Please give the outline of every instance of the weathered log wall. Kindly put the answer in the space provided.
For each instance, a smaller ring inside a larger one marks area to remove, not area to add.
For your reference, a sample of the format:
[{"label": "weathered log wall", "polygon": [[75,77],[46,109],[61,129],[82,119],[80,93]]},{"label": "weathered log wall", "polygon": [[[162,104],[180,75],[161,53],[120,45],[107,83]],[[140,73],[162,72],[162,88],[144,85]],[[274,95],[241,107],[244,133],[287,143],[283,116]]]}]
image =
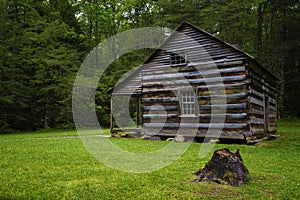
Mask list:
[{"label": "weathered log wall", "polygon": [[[249,103],[250,103],[250,108],[249,112],[250,116],[250,127],[252,132],[254,136],[258,136],[262,137],[270,133],[276,132],[277,123],[276,122],[277,117],[276,98],[276,82],[273,77],[269,77],[265,73],[264,76],[253,70],[253,68],[249,68],[250,86],[250,93],[251,95]],[[255,62],[250,64],[255,65]]]},{"label": "weathered log wall", "polygon": [[[189,26],[187,26],[178,31],[186,33],[174,36],[171,41],[166,43],[162,50],[158,51],[142,70],[142,78],[143,92],[142,96],[143,112],[143,126],[146,134],[165,135],[175,136],[180,126],[181,133],[188,134],[192,131],[195,131],[195,125],[197,130],[197,136],[204,137],[207,133],[208,127],[212,130],[223,129],[221,137],[243,139],[245,135],[250,135],[248,123],[249,119],[247,108],[247,76],[245,62],[247,57],[225,44]],[[194,89],[198,103],[196,116],[187,118],[180,115],[180,91]],[[178,52],[186,52],[187,63],[183,65],[173,66],[170,63],[170,52]],[[193,39],[186,39],[186,35],[188,36]],[[216,119],[212,124],[211,119]],[[211,132],[211,137],[214,137],[213,132]],[[201,55],[204,57],[199,59]]]},{"label": "weathered log wall", "polygon": [[[196,131],[199,137],[207,136],[208,127],[211,131],[209,136],[214,137],[214,130],[218,131],[222,129],[221,137],[228,139],[244,139],[245,137],[262,136],[266,133],[276,131],[276,81],[273,75],[268,72],[249,55],[199,29],[188,23],[183,23],[177,31],[181,33],[172,35],[161,47],[161,49],[155,51],[141,67],[115,88],[115,95],[126,95],[131,94],[141,97],[142,107],[142,121],[144,133],[150,135],[175,136],[180,128],[180,133],[188,135]],[[181,116],[181,92],[191,90],[195,92],[196,100],[195,104],[196,112],[195,116]],[[183,55],[186,62],[179,64],[170,61],[175,55]]]}]

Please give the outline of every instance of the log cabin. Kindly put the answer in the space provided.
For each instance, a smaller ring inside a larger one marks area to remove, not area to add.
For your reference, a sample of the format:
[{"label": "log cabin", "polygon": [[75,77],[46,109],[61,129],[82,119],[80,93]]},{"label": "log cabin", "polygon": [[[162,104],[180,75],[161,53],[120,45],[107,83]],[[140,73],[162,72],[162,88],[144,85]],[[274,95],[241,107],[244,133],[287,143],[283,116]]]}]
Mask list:
[{"label": "log cabin", "polygon": [[[221,40],[188,22],[183,22],[179,26],[144,63],[115,86],[111,96],[111,133],[122,130],[126,132],[136,131],[146,135],[164,138],[175,137],[179,134],[186,138],[191,137],[199,139],[207,137],[228,140],[252,141],[261,138],[267,137],[276,133],[277,108],[276,103],[276,90],[277,78],[256,60],[236,46],[227,43]],[[135,127],[119,127],[114,126],[114,116],[121,112],[119,107],[113,107],[121,96],[126,96],[136,100]]]}]

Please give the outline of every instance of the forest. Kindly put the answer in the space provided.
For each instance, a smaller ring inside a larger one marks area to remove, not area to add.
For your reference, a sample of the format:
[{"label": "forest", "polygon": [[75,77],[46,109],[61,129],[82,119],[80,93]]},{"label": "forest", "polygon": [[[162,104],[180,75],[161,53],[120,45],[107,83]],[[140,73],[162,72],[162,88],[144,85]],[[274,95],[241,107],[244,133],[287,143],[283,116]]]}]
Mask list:
[{"label": "forest", "polygon": [[[98,44],[117,33],[139,27],[161,27],[174,29],[184,20],[188,21],[228,43],[237,45],[246,52],[253,56],[278,78],[277,94],[279,117],[284,118],[295,116],[300,117],[300,55],[300,0],[294,0],[130,0],[0,0],[0,111],[0,134],[15,131],[28,131],[51,128],[64,129],[70,129],[74,128],[72,116],[72,90],[77,71],[89,52]],[[96,95],[96,111],[102,126],[109,126],[109,118],[110,96],[107,91],[130,69],[139,65],[152,53],[151,49],[132,52],[122,56],[109,67],[99,82]]]}]

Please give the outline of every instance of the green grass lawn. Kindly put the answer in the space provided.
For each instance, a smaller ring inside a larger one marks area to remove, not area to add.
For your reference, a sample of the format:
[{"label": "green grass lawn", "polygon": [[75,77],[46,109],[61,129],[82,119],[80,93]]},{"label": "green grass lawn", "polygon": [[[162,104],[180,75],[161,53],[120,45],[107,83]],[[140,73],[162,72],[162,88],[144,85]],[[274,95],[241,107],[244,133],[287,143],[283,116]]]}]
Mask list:
[{"label": "green grass lawn", "polygon": [[[239,148],[245,164],[250,172],[250,181],[240,187],[236,187],[214,183],[199,183],[181,184],[181,182],[187,182],[197,177],[190,173],[197,171],[211,158],[212,152],[202,160],[198,157],[201,144],[193,143],[185,154],[172,164],[162,169],[149,173],[136,174],[123,172],[108,168],[93,157],[85,148],[75,131],[60,132],[48,131],[41,132],[0,135],[1,154],[0,167],[0,199],[202,199],[300,199],[300,163],[299,159],[300,141],[300,120],[279,122],[278,132],[279,138],[275,140],[261,143],[254,146],[218,144],[213,149],[227,147],[233,152]],[[146,141],[138,139],[110,138],[114,143],[127,150],[144,152],[157,149],[167,144],[167,142],[153,141]]]}]

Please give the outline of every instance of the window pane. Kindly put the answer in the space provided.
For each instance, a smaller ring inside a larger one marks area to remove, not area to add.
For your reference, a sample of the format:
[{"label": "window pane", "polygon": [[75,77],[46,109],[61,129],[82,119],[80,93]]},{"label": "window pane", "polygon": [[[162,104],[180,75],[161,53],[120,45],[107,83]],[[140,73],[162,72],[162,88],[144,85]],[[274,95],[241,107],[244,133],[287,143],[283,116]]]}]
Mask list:
[{"label": "window pane", "polygon": [[183,91],[182,94],[182,107],[181,105],[182,110],[182,114],[185,115],[194,115],[195,113],[195,95],[193,91]]},{"label": "window pane", "polygon": [[170,64],[174,64],[174,65],[178,64],[182,64],[186,63],[185,57],[185,53],[181,53],[177,54],[173,53],[170,55]]},{"label": "window pane", "polygon": [[187,109],[188,111],[187,106],[185,103],[183,106],[183,114],[188,114],[187,111],[188,113]]},{"label": "window pane", "polygon": [[190,104],[191,108],[191,113],[189,114],[195,114],[195,111],[194,104]]}]

